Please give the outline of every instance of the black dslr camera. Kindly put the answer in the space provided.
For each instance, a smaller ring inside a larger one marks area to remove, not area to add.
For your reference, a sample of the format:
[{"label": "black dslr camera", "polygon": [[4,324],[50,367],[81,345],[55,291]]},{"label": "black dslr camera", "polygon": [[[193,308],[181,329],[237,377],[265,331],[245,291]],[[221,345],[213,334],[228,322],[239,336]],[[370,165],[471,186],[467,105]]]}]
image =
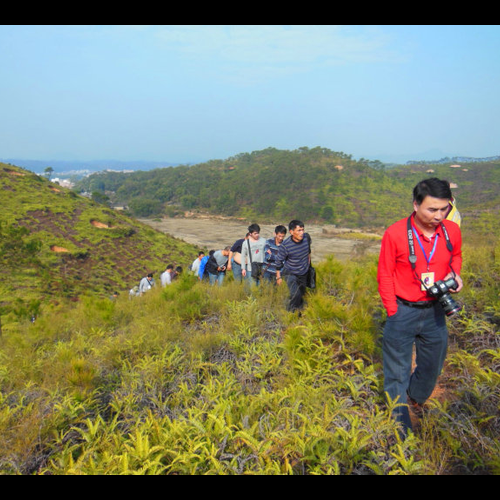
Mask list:
[{"label": "black dslr camera", "polygon": [[462,310],[463,307],[455,301],[452,297],[450,293],[450,289],[454,290],[458,289],[458,282],[453,278],[451,278],[446,281],[440,281],[436,282],[433,286],[427,289],[430,296],[437,299],[443,308],[445,312],[448,317],[452,316],[458,312]]}]

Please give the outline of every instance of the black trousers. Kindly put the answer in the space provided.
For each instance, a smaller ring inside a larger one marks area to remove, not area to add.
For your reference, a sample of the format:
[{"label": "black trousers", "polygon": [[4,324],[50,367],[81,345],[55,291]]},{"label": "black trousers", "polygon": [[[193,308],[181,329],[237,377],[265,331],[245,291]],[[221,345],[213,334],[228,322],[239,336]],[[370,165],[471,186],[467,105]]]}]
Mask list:
[{"label": "black trousers", "polygon": [[308,274],[302,275],[295,275],[284,272],[283,275],[286,282],[289,288],[290,294],[290,299],[287,308],[289,312],[301,311],[305,305],[304,296],[307,290],[307,282]]}]

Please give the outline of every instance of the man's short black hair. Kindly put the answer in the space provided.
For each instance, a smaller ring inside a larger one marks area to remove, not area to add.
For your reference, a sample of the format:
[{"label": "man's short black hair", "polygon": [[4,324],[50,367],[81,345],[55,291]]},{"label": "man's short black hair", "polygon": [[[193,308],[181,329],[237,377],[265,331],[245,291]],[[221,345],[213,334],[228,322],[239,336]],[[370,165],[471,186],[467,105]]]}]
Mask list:
[{"label": "man's short black hair", "polygon": [[275,228],[275,234],[286,234],[287,232],[286,227],[282,225],[280,225]]},{"label": "man's short black hair", "polygon": [[296,229],[297,227],[302,228],[306,227],[305,226],[303,222],[299,220],[292,220],[289,225],[289,230],[292,231]]},{"label": "man's short black hair", "polygon": [[432,178],[420,182],[414,189],[413,194],[415,202],[419,205],[421,205],[427,196],[439,199],[446,199],[451,200],[453,197],[449,181]]},{"label": "man's short black hair", "polygon": [[248,227],[248,231],[250,234],[253,233],[260,233],[261,229],[259,225],[257,224],[253,224]]}]

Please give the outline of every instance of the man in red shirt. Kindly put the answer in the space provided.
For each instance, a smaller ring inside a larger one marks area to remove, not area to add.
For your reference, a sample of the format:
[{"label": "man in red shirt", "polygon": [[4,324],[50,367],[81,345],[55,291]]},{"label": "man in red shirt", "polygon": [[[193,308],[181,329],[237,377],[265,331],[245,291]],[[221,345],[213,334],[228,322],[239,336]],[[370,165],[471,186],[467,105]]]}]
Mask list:
[{"label": "man in red shirt", "polygon": [[[436,179],[428,179],[418,184],[414,190],[414,214],[396,223],[387,230],[383,238],[378,271],[379,292],[388,314],[388,319],[384,332],[383,344],[384,366],[384,388],[391,401],[404,405],[395,409],[395,417],[402,423],[404,435],[412,427],[407,403],[413,406],[421,407],[431,395],[442,370],[447,352],[448,340],[445,312],[439,301],[427,291],[437,282],[454,278],[457,284],[456,289],[449,289],[453,293],[458,293],[464,287],[460,276],[462,265],[462,240],[460,226],[446,219],[450,209],[450,202],[453,198],[449,182]],[[412,374],[412,356],[416,344],[416,368]]]}]

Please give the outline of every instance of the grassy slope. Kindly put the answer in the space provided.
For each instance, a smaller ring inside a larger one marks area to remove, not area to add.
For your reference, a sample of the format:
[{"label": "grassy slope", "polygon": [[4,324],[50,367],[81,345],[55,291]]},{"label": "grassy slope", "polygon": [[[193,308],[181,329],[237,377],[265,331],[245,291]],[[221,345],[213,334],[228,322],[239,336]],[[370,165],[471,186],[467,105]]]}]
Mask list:
[{"label": "grassy slope", "polygon": [[[411,458],[412,443],[398,443],[393,422],[381,403],[379,368],[375,361],[374,324],[365,313],[361,322],[355,316],[367,305],[366,283],[373,281],[373,273],[356,281],[360,291],[354,313],[351,292],[338,288],[342,266],[334,262],[326,276],[325,291],[312,300],[311,309],[301,322],[282,308],[286,290],[267,290],[249,297],[237,283],[213,289],[186,279],[163,292],[158,289],[139,299],[105,303],[81,302],[71,315],[57,314],[26,327],[4,341],[0,373],[2,405],[0,412],[0,471],[27,473],[199,473],[301,473],[414,472],[423,468]],[[334,286],[338,301],[330,298]]]},{"label": "grassy slope", "polygon": [[[24,170],[0,163],[0,192],[2,197],[0,219],[4,229],[11,227],[26,227],[30,234],[23,237],[26,243],[37,241],[41,242],[40,252],[29,262],[22,262],[21,255],[4,256],[0,270],[1,294],[1,303],[5,306],[21,300],[25,303],[38,300],[74,298],[86,293],[108,296],[115,290],[123,293],[138,283],[147,271],[161,272],[169,263],[187,266],[193,261],[197,249],[179,240],[169,237],[105,207],[96,204]],[[67,250],[61,253],[53,252],[54,247]]]},{"label": "grassy slope", "polygon": [[26,324],[3,341],[0,357],[0,472],[8,473],[91,474],[287,474],[407,474],[500,473],[500,407],[500,348],[498,295],[500,291],[500,254],[468,246],[465,276],[471,287],[461,298],[467,305],[466,311],[450,323],[451,347],[440,396],[432,401],[416,435],[402,443],[383,398],[379,335],[383,317],[377,294],[375,257],[343,264],[331,259],[318,267],[319,285],[302,320],[285,312],[286,289],[268,289],[248,296],[242,287],[232,282],[221,288],[209,288],[188,278],[163,291],[157,290],[137,300],[99,301],[88,299],[79,303],[71,313],[63,310],[42,317],[34,326]]},{"label": "grassy slope", "polygon": [[[122,297],[115,302],[88,296],[69,309],[62,306],[45,312],[33,326],[26,321],[9,331],[0,344],[0,473],[96,474],[139,473],[251,474],[274,473],[317,474],[405,474],[500,473],[500,435],[500,247],[498,222],[489,216],[477,233],[466,223],[466,264],[463,275],[467,286],[460,298],[466,305],[465,311],[450,323],[450,351],[439,397],[433,399],[416,435],[402,444],[383,399],[379,333],[384,319],[376,287],[376,258],[371,257],[343,264],[332,259],[318,266],[319,286],[302,320],[285,312],[286,290],[265,290],[250,297],[236,283],[212,290],[187,278],[165,291],[157,290],[136,301]],[[83,226],[96,238],[93,227],[85,219]],[[125,243],[125,236],[110,241]]]}]

